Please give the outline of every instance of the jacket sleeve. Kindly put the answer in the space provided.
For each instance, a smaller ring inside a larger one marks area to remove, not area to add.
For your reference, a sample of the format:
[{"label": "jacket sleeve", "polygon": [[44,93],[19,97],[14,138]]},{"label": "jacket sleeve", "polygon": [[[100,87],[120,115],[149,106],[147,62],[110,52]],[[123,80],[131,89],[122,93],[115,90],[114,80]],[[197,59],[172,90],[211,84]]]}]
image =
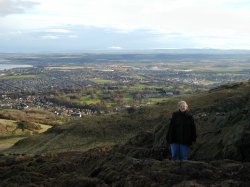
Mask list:
[{"label": "jacket sleeve", "polygon": [[191,126],[192,130],[191,128],[192,134],[192,142],[196,142],[196,138],[197,136],[196,131],[196,127],[193,116],[192,118],[192,125]]},{"label": "jacket sleeve", "polygon": [[167,142],[167,143],[171,143],[172,141],[171,142],[172,138],[172,134],[174,121],[174,114],[172,114],[172,119],[171,117],[169,125],[166,138]]}]

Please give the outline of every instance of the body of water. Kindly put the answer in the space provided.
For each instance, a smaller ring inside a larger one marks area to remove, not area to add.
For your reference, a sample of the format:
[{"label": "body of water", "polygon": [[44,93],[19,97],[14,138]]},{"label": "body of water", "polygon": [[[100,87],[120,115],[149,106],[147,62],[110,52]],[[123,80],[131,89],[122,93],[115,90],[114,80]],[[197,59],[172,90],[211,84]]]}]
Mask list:
[{"label": "body of water", "polygon": [[16,64],[0,64],[0,71],[5,70],[16,68],[23,68],[34,67],[32,65],[28,65]]}]

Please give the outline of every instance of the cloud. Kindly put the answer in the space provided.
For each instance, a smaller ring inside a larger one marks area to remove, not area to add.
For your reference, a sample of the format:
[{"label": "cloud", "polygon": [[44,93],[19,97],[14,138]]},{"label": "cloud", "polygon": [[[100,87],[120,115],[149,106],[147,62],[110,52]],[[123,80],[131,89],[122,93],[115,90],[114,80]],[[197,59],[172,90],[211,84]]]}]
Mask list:
[{"label": "cloud", "polygon": [[71,31],[66,29],[48,29],[47,32],[52,33],[71,33]]},{"label": "cloud", "polygon": [[48,40],[56,40],[60,38],[59,36],[53,35],[45,35],[40,37],[43,39]]},{"label": "cloud", "polygon": [[6,16],[12,14],[19,14],[24,13],[26,9],[31,8],[36,5],[38,4],[38,3],[30,1],[18,0],[0,0],[0,16]]},{"label": "cloud", "polygon": [[108,49],[113,50],[122,50],[123,48],[119,46],[110,46],[112,47],[108,47]]},{"label": "cloud", "polygon": [[78,36],[76,35],[68,35],[68,39],[69,38],[75,39],[73,38],[78,38]]},{"label": "cloud", "polygon": [[35,39],[40,39],[38,38],[45,40],[56,40],[60,39],[63,40],[69,38],[73,39],[78,37],[75,33],[75,31],[66,27],[64,28],[56,28],[38,29],[32,30],[26,33],[26,35],[30,35],[31,37]]},{"label": "cloud", "polygon": [[[107,28],[115,29],[118,31],[126,33],[132,30],[144,29],[147,28],[162,33],[183,33],[187,35],[194,36],[205,34],[207,35],[215,33],[220,36],[227,34],[232,37],[243,34],[250,35],[250,26],[248,23],[250,19],[249,11],[245,8],[241,9],[241,5],[250,0],[153,0],[125,0],[127,1],[119,0],[62,0],[35,0],[42,3],[37,8],[37,13],[26,19],[30,21],[27,24],[22,21],[22,26],[33,27],[53,27],[65,25],[80,25]],[[228,3],[233,7],[239,7],[234,9],[227,6]],[[17,18],[16,22],[21,22],[21,18]]]},{"label": "cloud", "polygon": [[249,44],[250,38],[239,36],[239,38],[210,36],[202,35],[193,37],[180,33],[164,33],[152,32],[152,30],[144,29],[125,32],[118,32],[115,30],[108,28],[93,27],[75,26],[71,26],[65,27],[60,27],[60,29],[69,30],[72,32],[68,33],[52,33],[47,32],[50,28],[39,30],[32,30],[29,32],[22,30],[14,32],[8,32],[0,33],[0,52],[39,52],[43,51],[52,52],[78,52],[86,50],[110,50],[114,51],[125,50],[136,50],[141,49],[145,50],[149,49],[184,48],[208,48],[237,49],[250,49],[250,45]]},{"label": "cloud", "polygon": [[[249,10],[250,6],[249,0],[135,0],[65,0],[0,0],[0,16],[16,13],[21,13],[34,6],[34,1],[40,4],[33,10],[25,14],[0,17],[0,34],[21,31],[34,38],[40,39],[39,41],[45,42],[50,41],[62,46],[59,40],[63,40],[64,44],[72,42],[72,47],[95,49],[106,49],[110,47],[119,45],[127,49],[158,48],[178,48],[207,47],[211,48],[215,47],[224,48],[232,47],[237,48],[246,48],[250,49],[250,26],[249,22],[250,18]],[[9,38],[14,37],[12,33]],[[7,34],[4,35],[8,38]]]}]

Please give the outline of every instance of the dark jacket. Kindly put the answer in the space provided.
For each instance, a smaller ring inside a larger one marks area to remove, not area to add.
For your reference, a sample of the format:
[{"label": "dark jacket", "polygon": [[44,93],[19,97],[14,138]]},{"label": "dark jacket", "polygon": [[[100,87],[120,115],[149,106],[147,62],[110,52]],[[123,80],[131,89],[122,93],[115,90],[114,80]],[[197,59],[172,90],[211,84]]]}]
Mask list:
[{"label": "dark jacket", "polygon": [[174,143],[187,145],[191,145],[193,144],[191,143],[196,141],[196,128],[192,114],[188,111],[182,112],[180,110],[178,111],[173,113],[172,116],[168,130],[167,137],[167,142],[170,144]]}]

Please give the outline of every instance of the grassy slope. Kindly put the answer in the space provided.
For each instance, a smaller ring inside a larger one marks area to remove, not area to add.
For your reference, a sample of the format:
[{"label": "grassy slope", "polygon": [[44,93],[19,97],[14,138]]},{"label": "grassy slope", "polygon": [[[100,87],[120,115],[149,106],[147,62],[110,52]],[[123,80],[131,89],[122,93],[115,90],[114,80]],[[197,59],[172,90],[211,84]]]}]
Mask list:
[{"label": "grassy slope", "polygon": [[15,148],[11,149],[10,152],[26,152],[33,153],[52,152],[72,150],[86,150],[95,147],[105,145],[113,145],[119,143],[125,143],[129,139],[138,133],[145,130],[152,130],[155,124],[155,120],[151,116],[147,118],[141,118],[141,116],[133,115],[131,116],[126,113],[109,116],[90,117],[73,121],[68,124],[51,128],[47,133],[29,138],[30,139],[25,139],[18,143]]},{"label": "grassy slope", "polygon": [[32,109],[24,110],[6,109],[0,109],[0,119],[14,120],[17,121],[26,121],[36,123],[44,124],[48,125],[52,125],[60,123],[62,123],[62,119],[52,114],[51,112],[40,109]]},{"label": "grassy slope", "polygon": [[[250,117],[250,80],[249,82],[228,84],[209,91],[209,92],[193,95],[185,96],[183,97],[189,104],[192,110],[196,123],[198,137],[197,138],[197,142],[190,153],[190,158],[198,160],[205,160],[226,158],[240,160],[249,160],[250,152],[249,147],[250,143],[249,139],[250,135],[250,123],[249,125]],[[165,145],[164,139],[167,130],[165,124],[164,124],[156,128],[158,128],[154,135],[155,137],[154,147],[160,147]],[[174,100],[170,100],[166,103],[155,106],[155,110],[165,109],[168,102],[168,106],[169,106],[177,102],[180,98],[174,98]]]},{"label": "grassy slope", "polygon": [[[87,150],[94,147],[106,145],[122,144],[132,137],[141,132],[146,131],[152,132],[161,125],[166,123],[167,119],[171,116],[172,112],[176,110],[178,100],[185,100],[189,103],[191,110],[197,118],[200,114],[205,113],[214,116],[216,112],[229,112],[232,110],[240,109],[248,101],[250,93],[250,82],[229,84],[207,92],[194,95],[187,95],[180,97],[175,97],[167,99],[167,101],[153,106],[139,109],[132,113],[124,112],[119,114],[107,116],[95,116],[76,120],[64,125],[52,128],[44,134],[25,139],[20,141],[12,148],[6,152],[28,153],[58,152],[72,150]],[[215,126],[210,126],[211,120],[209,123],[203,122],[199,119],[197,121],[197,126],[198,132],[208,132]],[[218,120],[223,120],[218,118],[215,124],[219,124]],[[231,131],[227,131],[228,134]]]},{"label": "grassy slope", "polygon": [[16,129],[16,125],[17,121],[25,121],[32,122],[41,126],[43,128],[35,133],[42,133],[46,131],[50,128],[51,128],[51,125],[61,123],[61,119],[57,118],[50,113],[39,109],[27,110],[26,111],[14,110],[10,109],[12,110],[0,110],[0,151],[1,151],[12,146],[21,139],[29,137],[34,134],[32,131],[26,130],[22,131],[21,129]]},{"label": "grassy slope", "polygon": [[[33,133],[32,131],[28,130],[26,130],[22,131],[21,129],[17,129],[17,121],[13,120],[0,119],[0,151],[8,148],[14,145],[15,143],[24,138],[26,138],[32,135]],[[41,130],[40,130],[35,133],[42,133],[48,130],[52,126],[41,124],[36,123],[36,124],[41,126]]]}]

